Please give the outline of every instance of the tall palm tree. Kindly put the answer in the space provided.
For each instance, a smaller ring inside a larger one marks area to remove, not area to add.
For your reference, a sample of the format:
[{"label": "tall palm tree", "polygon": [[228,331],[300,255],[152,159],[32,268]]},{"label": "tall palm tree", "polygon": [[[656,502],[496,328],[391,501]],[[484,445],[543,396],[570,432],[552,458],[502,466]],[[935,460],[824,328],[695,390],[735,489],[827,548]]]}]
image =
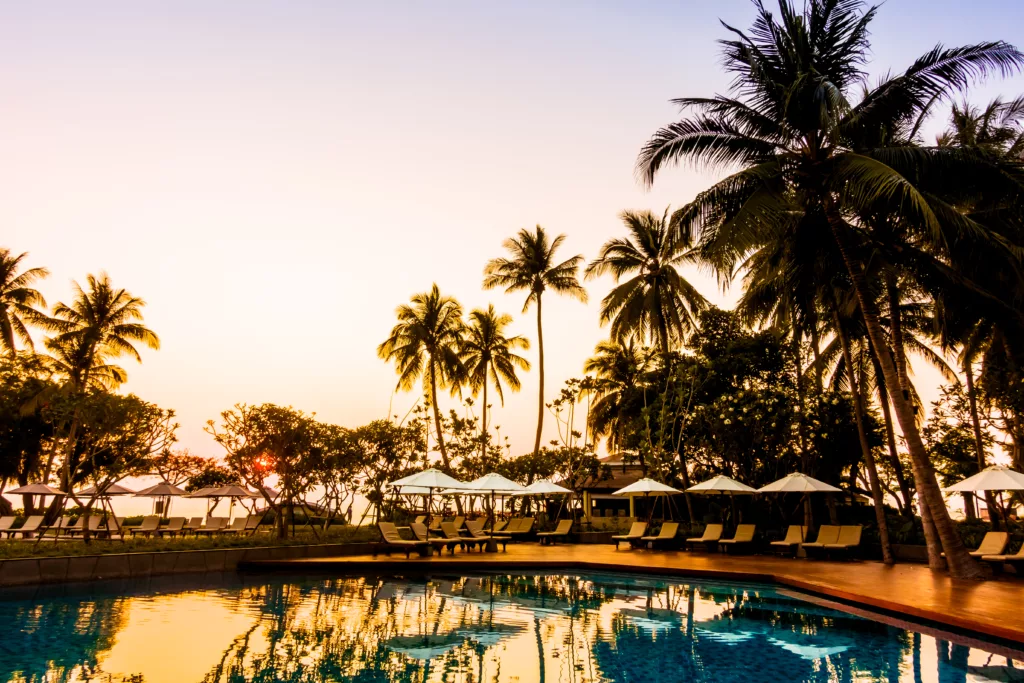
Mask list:
[{"label": "tall palm tree", "polygon": [[[857,1],[809,0],[800,12],[787,0],[780,0],[778,21],[762,4],[750,34],[727,26],[736,38],[723,41],[726,68],[735,76],[730,95],[675,100],[693,115],[658,131],[644,147],[638,160],[638,174],[649,185],[663,166],[685,160],[701,164],[740,166],[740,170],[712,186],[672,217],[681,232],[700,232],[701,243],[714,245],[723,269],[763,243],[767,225],[790,226],[803,222],[831,235],[856,295],[872,347],[886,349],[866,268],[878,224],[899,226],[936,257],[943,257],[953,234],[985,235],[986,229],[914,183],[919,177],[952,179],[964,175],[985,174],[998,191],[1019,192],[1013,177],[1000,178],[984,160],[938,149],[892,148],[892,140],[916,125],[917,116],[932,102],[961,90],[975,75],[1016,70],[1024,61],[1024,55],[1006,43],[992,42],[952,49],[937,47],[919,58],[907,71],[886,79],[855,104],[849,95],[861,87],[868,48],[868,27],[877,10]],[[880,352],[881,371],[911,455],[918,492],[927,507],[954,577],[982,577],[986,570],[971,559],[950,518],[918,428],[910,399],[904,395],[894,357]],[[876,144],[870,149],[862,140],[874,136]],[[871,215],[885,217],[885,221],[863,219]]]},{"label": "tall palm tree", "polygon": [[[695,326],[695,315],[707,307],[708,301],[680,274],[678,267],[697,261],[689,235],[670,229],[667,209],[660,218],[649,211],[638,212],[624,211],[620,216],[629,232],[629,237],[612,239],[603,245],[597,258],[585,270],[587,279],[610,272],[618,285],[601,301],[601,323],[611,322],[611,336],[620,340],[634,334],[655,340],[664,356]],[[621,277],[629,277],[626,281],[620,282]]]},{"label": "tall palm tree", "polygon": [[595,376],[594,389],[597,397],[591,410],[590,427],[595,437],[607,436],[609,450],[618,449],[622,439],[622,421],[625,405],[634,389],[640,388],[651,366],[652,357],[651,350],[636,342],[633,337],[622,341],[604,340],[595,347],[594,355],[584,363],[584,372]]},{"label": "tall palm tree", "polygon": [[537,319],[539,387],[537,427],[533,454],[539,453],[542,435],[544,412],[544,350],[542,320],[542,293],[548,289],[586,303],[587,293],[578,280],[578,271],[583,259],[582,255],[575,255],[559,263],[555,263],[555,253],[566,237],[562,233],[549,242],[546,231],[538,224],[533,232],[522,228],[515,237],[507,239],[503,246],[510,252],[511,258],[500,257],[491,260],[485,267],[483,286],[488,289],[502,287],[507,292],[527,291],[528,295],[524,304],[523,312],[527,311],[531,303],[536,303]]},{"label": "tall palm tree", "polygon": [[140,344],[152,349],[160,349],[159,337],[142,323],[145,301],[133,296],[126,289],[114,287],[105,272],[99,276],[88,275],[86,290],[74,281],[75,297],[70,305],[59,302],[54,307],[52,316],[42,321],[53,336],[46,340],[46,346],[52,355],[56,366],[68,377],[72,390],[81,391],[88,387],[113,388],[127,380],[127,373],[121,368],[107,362],[126,355],[141,363],[141,355],[135,345]]},{"label": "tall palm tree", "polygon": [[16,355],[16,340],[20,340],[28,349],[33,349],[34,345],[26,324],[37,323],[43,315],[36,309],[47,306],[45,300],[39,292],[31,287],[34,282],[47,276],[49,272],[44,268],[33,268],[19,272],[19,267],[28,254],[24,253],[16,256],[7,249],[0,249],[0,347],[10,355]]},{"label": "tall palm tree", "polygon": [[421,378],[430,393],[439,450],[446,473],[453,474],[444,439],[437,396],[439,388],[447,388],[454,394],[460,391],[465,377],[465,368],[459,357],[459,350],[465,328],[462,305],[455,299],[441,294],[436,282],[429,292],[414,295],[408,304],[403,304],[396,309],[397,323],[386,340],[377,347],[378,357],[395,364],[399,377],[397,388],[410,391]]},{"label": "tall palm tree", "polygon": [[529,348],[529,341],[523,336],[507,336],[504,329],[513,321],[509,314],[497,314],[492,304],[486,310],[474,309],[469,315],[469,322],[461,343],[460,356],[465,366],[467,381],[474,393],[482,390],[481,437],[481,454],[485,455],[488,439],[487,422],[488,398],[488,385],[492,382],[503,406],[503,380],[512,391],[519,391],[521,384],[516,373],[517,369],[526,371],[530,369],[529,361],[516,354],[516,350]]}]

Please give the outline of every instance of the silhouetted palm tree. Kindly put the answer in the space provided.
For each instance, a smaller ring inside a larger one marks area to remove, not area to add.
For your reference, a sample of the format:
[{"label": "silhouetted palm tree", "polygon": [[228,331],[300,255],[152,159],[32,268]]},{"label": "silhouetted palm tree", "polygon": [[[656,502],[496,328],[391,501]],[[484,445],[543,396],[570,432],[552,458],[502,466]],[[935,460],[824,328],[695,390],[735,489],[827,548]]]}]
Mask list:
[{"label": "silhouetted palm tree", "polygon": [[622,428],[623,406],[630,392],[641,385],[650,368],[652,356],[651,350],[636,342],[633,337],[621,342],[613,340],[602,341],[595,347],[595,354],[584,363],[584,373],[595,375],[594,390],[597,396],[591,410],[590,419],[592,433],[597,437],[607,436],[609,451],[619,448],[623,435]]},{"label": "silhouetted palm tree", "polygon": [[513,391],[518,391],[521,385],[516,373],[516,369],[529,370],[530,364],[526,359],[516,354],[516,350],[529,348],[529,340],[520,336],[506,336],[505,329],[513,320],[509,314],[497,314],[492,304],[486,310],[476,309],[469,314],[469,322],[461,343],[460,356],[465,366],[467,381],[473,392],[482,391],[481,432],[482,441],[481,450],[485,455],[488,439],[487,402],[488,386],[492,381],[503,406],[502,380]]},{"label": "silhouetted palm tree", "polygon": [[695,315],[708,306],[707,301],[678,271],[679,266],[697,261],[696,253],[686,234],[670,229],[667,209],[661,218],[648,211],[639,212],[625,211],[620,216],[630,234],[627,238],[612,239],[604,244],[598,256],[586,269],[586,278],[612,273],[618,285],[601,301],[601,323],[611,322],[611,336],[620,340],[635,334],[655,340],[664,356],[695,326]]},{"label": "silhouetted palm tree", "polygon": [[[714,185],[673,216],[674,224],[686,234],[699,232],[703,251],[717,255],[716,267],[730,274],[741,256],[760,247],[768,236],[792,240],[794,224],[807,223],[832,236],[855,292],[872,347],[885,349],[877,302],[872,295],[866,267],[878,225],[898,225],[941,258],[954,233],[984,234],[985,228],[959,214],[935,195],[922,192],[914,183],[918,177],[953,179],[982,171],[985,161],[936,148],[926,150],[890,146],[894,139],[912,139],[913,134],[895,128],[913,129],[915,118],[932,102],[962,89],[975,75],[1017,69],[1024,61],[1020,52],[1001,41],[951,49],[937,47],[917,60],[906,72],[887,79],[854,104],[848,94],[861,88],[868,46],[868,26],[877,10],[853,1],[810,0],[798,11],[789,0],[780,0],[778,20],[762,4],[750,34],[728,27],[737,38],[723,42],[727,70],[734,75],[732,94],[710,98],[683,98],[675,102],[695,114],[656,132],[639,155],[638,174],[649,185],[663,166],[684,160],[703,164],[740,166],[740,170]],[[985,570],[970,558],[950,518],[916,422],[911,402],[904,396],[894,358],[880,352],[880,367],[911,455],[918,491],[928,508],[953,576],[981,576]],[[994,182],[1012,185],[1014,181],[990,173]],[[863,220],[866,216],[885,216],[885,221]],[[871,149],[864,142],[871,137],[877,143]]]},{"label": "silhouetted palm tree", "polygon": [[60,302],[55,305],[52,316],[44,320],[45,327],[55,335],[45,342],[59,370],[68,377],[73,390],[82,391],[87,387],[114,388],[127,380],[127,373],[120,367],[106,362],[124,356],[130,356],[141,362],[141,356],[135,345],[140,344],[152,349],[159,349],[160,343],[156,334],[142,324],[144,301],[132,295],[123,288],[115,288],[106,274],[87,276],[87,289],[83,290],[77,282],[73,283],[75,297],[70,305]]},{"label": "silhouetted palm tree", "polygon": [[523,228],[516,236],[505,241],[504,246],[511,254],[511,258],[497,258],[490,261],[485,268],[484,287],[488,289],[502,287],[506,292],[529,291],[522,311],[527,311],[531,303],[536,303],[537,317],[539,386],[538,415],[534,454],[539,452],[541,443],[544,413],[544,353],[542,319],[542,294],[547,289],[586,302],[587,295],[578,278],[578,270],[584,258],[579,254],[559,263],[555,263],[555,253],[564,240],[566,235],[560,234],[550,242],[544,229],[538,225],[533,233]]},{"label": "silhouetted palm tree", "polygon": [[50,273],[44,268],[34,268],[19,272],[20,263],[27,257],[27,252],[16,256],[6,249],[0,249],[0,347],[12,356],[16,353],[16,340],[20,340],[28,349],[33,349],[34,345],[26,325],[36,323],[43,315],[36,309],[47,306],[42,294],[30,286],[36,281],[45,277]]},{"label": "silhouetted palm tree", "polygon": [[414,295],[408,304],[403,304],[396,309],[397,323],[386,340],[378,346],[377,353],[383,359],[395,363],[399,377],[397,388],[410,391],[421,378],[430,393],[439,450],[445,470],[449,474],[453,474],[444,440],[437,394],[438,388],[449,388],[453,394],[459,391],[465,377],[465,369],[458,354],[465,326],[462,319],[463,309],[456,299],[441,294],[435,283],[429,292]]}]

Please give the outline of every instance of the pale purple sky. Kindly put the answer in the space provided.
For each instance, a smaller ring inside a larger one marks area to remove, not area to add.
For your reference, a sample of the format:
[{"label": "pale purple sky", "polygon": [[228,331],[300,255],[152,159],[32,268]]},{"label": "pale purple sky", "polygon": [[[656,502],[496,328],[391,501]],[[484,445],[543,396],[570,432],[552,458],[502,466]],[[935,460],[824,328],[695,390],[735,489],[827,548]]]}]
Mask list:
[{"label": "pale purple sky", "polygon": [[[374,353],[392,326],[394,307],[435,282],[470,308],[494,304],[518,317],[514,331],[535,338],[533,316],[520,316],[522,297],[481,291],[481,269],[515,230],[537,224],[569,236],[562,255],[594,256],[601,243],[621,230],[617,215],[624,208],[660,210],[687,201],[713,178],[687,168],[665,174],[650,193],[636,185],[631,170],[639,147],[657,127],[675,119],[669,97],[712,94],[727,87],[715,41],[725,36],[719,18],[745,29],[754,15],[749,2],[421,3],[247,2],[97,2],[9,3],[0,6],[0,88],[4,100],[0,140],[0,242],[54,272],[41,289],[52,302],[70,297],[70,281],[106,269],[117,284],[148,300],[147,323],[162,336],[163,350],[146,353],[143,366],[129,365],[128,390],[179,412],[181,444],[202,455],[221,455],[202,425],[238,401],[287,403],[348,427],[386,416],[396,375]],[[889,0],[874,24],[872,75],[902,68],[937,42],[953,45],[998,38],[1024,45],[1024,2]],[[590,282],[591,304],[548,298],[545,306],[550,395],[574,375],[603,335],[596,308],[610,281]],[[494,418],[519,454],[532,447],[537,375],[531,372]],[[1024,93],[1024,79],[979,87],[976,98]],[[691,271],[691,277],[714,302],[730,303],[708,275]],[[396,396],[394,411],[403,415],[418,394]]]}]

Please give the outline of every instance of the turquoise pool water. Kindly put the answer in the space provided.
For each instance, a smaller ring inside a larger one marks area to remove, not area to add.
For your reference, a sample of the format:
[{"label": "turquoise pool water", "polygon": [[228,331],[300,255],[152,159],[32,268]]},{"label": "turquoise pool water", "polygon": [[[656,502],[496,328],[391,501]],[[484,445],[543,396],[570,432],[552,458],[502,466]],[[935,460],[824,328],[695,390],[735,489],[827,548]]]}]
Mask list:
[{"label": "turquoise pool water", "polygon": [[387,681],[488,682],[693,681],[721,683],[858,681],[915,682],[1024,681],[1024,654],[1005,644],[985,643],[925,628],[861,617],[812,598],[768,586],[613,575],[502,575],[364,578],[233,576],[181,577],[0,594],[0,680],[44,682],[268,682]]}]

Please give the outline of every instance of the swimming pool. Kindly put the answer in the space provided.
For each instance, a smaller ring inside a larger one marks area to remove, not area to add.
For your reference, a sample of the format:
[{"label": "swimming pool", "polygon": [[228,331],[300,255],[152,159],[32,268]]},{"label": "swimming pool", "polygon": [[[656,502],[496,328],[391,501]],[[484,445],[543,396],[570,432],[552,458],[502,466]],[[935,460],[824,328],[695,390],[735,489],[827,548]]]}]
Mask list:
[{"label": "swimming pool", "polygon": [[1024,653],[1006,644],[976,641],[919,627],[867,618],[818,599],[771,586],[607,574],[501,575],[360,578],[268,576],[171,577],[0,594],[0,681],[218,682],[239,681],[484,681],[519,682],[660,681],[755,682],[823,681],[950,682],[1024,680]]}]

